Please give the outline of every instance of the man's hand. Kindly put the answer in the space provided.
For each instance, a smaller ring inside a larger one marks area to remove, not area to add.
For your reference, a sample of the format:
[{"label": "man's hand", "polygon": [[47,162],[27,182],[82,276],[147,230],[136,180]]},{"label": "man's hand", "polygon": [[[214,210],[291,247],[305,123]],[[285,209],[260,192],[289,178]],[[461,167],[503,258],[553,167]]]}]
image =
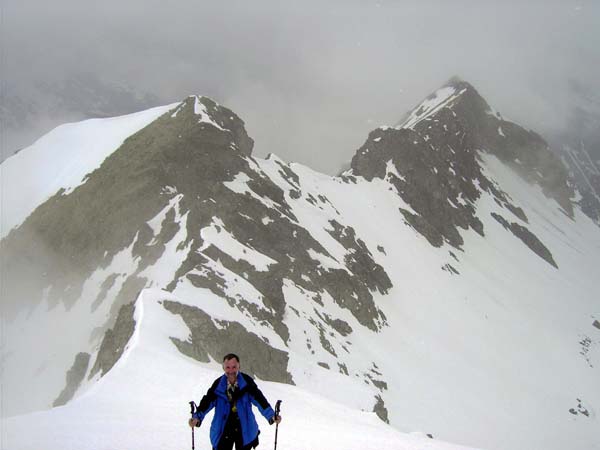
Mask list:
[{"label": "man's hand", "polygon": [[276,415],[271,418],[270,422],[271,426],[273,423],[279,424],[280,423],[282,419],[281,416],[277,415]]},{"label": "man's hand", "polygon": [[190,418],[188,422],[190,427],[192,428],[195,427],[199,427],[201,423],[199,419],[195,418]]}]

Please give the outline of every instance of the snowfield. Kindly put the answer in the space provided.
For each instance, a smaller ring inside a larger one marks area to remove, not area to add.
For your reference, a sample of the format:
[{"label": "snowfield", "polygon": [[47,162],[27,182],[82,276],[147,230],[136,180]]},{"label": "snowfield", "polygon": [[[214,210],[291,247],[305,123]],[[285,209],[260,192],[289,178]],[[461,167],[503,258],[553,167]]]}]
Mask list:
[{"label": "snowfield", "polygon": [[[16,450],[34,449],[55,450],[125,450],[143,448],[178,449],[191,448],[191,431],[187,424],[189,417],[189,400],[198,402],[213,380],[222,374],[218,363],[202,364],[181,355],[168,337],[187,338],[187,329],[183,321],[165,310],[160,304],[162,300],[180,300],[163,291],[145,289],[136,302],[136,329],[125,353],[115,367],[104,377],[91,386],[88,391],[67,405],[50,410],[4,419],[2,429],[2,448]],[[374,413],[355,410],[294,386],[258,380],[259,386],[273,406],[277,399],[282,399],[281,414],[283,419],[278,431],[278,449],[309,450],[323,448],[335,450],[458,450],[467,448],[416,435],[402,433],[383,423]],[[274,442],[275,426],[270,426],[255,409],[261,430],[259,448],[270,448]],[[208,432],[212,412],[200,428],[195,430],[195,447],[199,449],[210,448]]]}]

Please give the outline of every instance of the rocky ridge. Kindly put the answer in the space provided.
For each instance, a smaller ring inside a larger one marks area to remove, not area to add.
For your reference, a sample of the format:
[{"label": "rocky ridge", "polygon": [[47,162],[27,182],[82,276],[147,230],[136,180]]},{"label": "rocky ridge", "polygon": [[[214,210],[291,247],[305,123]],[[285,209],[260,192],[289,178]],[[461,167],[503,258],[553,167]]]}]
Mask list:
[{"label": "rocky ridge", "polygon": [[600,223],[600,170],[598,167],[598,162],[594,162],[590,154],[582,141],[578,146],[563,145],[563,152],[562,159],[565,165],[569,170],[570,176],[582,196],[576,201],[581,207],[583,212],[593,219],[596,223]]},{"label": "rocky ridge", "polygon": [[480,152],[493,154],[531,183],[539,185],[547,196],[555,200],[567,215],[573,216],[572,198],[574,194],[566,169],[540,136],[504,119],[492,109],[471,85],[458,79],[454,79],[429,97],[409,114],[405,120],[395,127],[381,127],[371,132],[367,140],[352,159],[351,169],[345,176],[361,176],[369,180],[377,177],[388,181],[411,207],[413,211],[401,210],[407,222],[427,238],[432,245],[439,247],[446,243],[459,249],[463,243],[459,230],[472,229],[483,236],[485,231],[476,210],[476,203],[483,191],[491,192],[498,203],[509,215],[517,220],[516,226],[508,228],[537,254],[554,266],[551,253],[540,240],[527,229],[528,218],[522,208],[515,204],[483,171],[479,156]]},{"label": "rocky ridge", "polygon": [[[285,191],[266,174],[251,156],[253,143],[246,133],[243,123],[233,112],[204,97],[193,96],[128,139],[99,168],[86,176],[86,182],[71,192],[60,191],[31,214],[24,223],[2,241],[2,252],[12,262],[6,266],[6,297],[15,301],[2,306],[10,318],[21,308],[35,309],[40,302],[69,309],[84,302],[99,321],[92,335],[88,379],[106,374],[119,358],[135,326],[131,304],[144,287],[157,287],[190,298],[189,292],[211,292],[232,310],[257,324],[257,330],[249,330],[234,320],[217,321],[198,308],[165,302],[164,307],[183,318],[190,328],[190,342],[173,342],[185,354],[203,361],[220,358],[224,348],[223,334],[228,335],[231,343],[249,342],[248,353],[255,362],[245,369],[271,380],[292,383],[285,348],[291,338],[286,321],[285,284],[301,290],[315,311],[324,309],[324,295],[349,312],[357,324],[350,325],[345,319],[324,314],[314,318],[292,309],[319,336],[318,341],[331,355],[336,355],[335,335],[349,353],[345,337],[358,325],[375,332],[386,325],[386,318],[374,302],[373,293],[385,294],[392,284],[384,269],[374,261],[370,250],[338,216],[325,196],[304,191],[291,167],[278,161],[277,181],[288,187]],[[327,233],[344,254],[334,256],[301,224],[288,203],[294,199],[318,210],[326,205],[331,213]],[[82,378],[68,375],[67,386],[56,401],[62,404],[70,398]],[[82,358],[77,357],[71,370],[81,372]],[[217,334],[213,340],[206,338],[209,329]],[[175,266],[166,254],[177,255]],[[252,294],[250,299],[232,285]],[[88,286],[93,278],[98,284],[95,289]],[[240,254],[229,251],[233,244]],[[269,373],[258,369],[269,365]]]},{"label": "rocky ridge", "polygon": [[[295,384],[291,366],[295,357],[310,361],[314,370],[327,370],[348,378],[361,380],[371,392],[372,408],[382,420],[389,420],[385,401],[390,380],[377,359],[359,354],[361,332],[373,335],[384,332],[389,323],[383,311],[389,292],[395,287],[382,260],[386,248],[363,237],[318,184],[309,184],[296,166],[272,157],[265,162],[252,157],[253,142],[236,114],[206,97],[193,96],[128,139],[73,191],[61,191],[44,203],[0,243],[6,269],[3,312],[10,319],[25,307],[32,312],[40,305],[68,310],[87,307],[94,327],[87,342],[74,343],[70,359],[60,367],[67,380],[53,394],[54,404],[64,404],[83,386],[108,373],[120,357],[135,328],[132,304],[144,288],[160,288],[183,301],[164,300],[163,308],[182,319],[189,331],[188,340],[170,339],[181,353],[202,362],[217,361],[230,347],[240,348],[251,362],[244,369],[259,378]],[[398,210],[403,220],[434,247],[446,250],[458,262],[466,233],[487,234],[477,203],[485,193],[491,195],[501,211],[490,216],[553,268],[559,268],[550,248],[528,228],[529,216],[485,171],[481,155],[492,154],[553,200],[567,217],[573,217],[572,189],[564,166],[549,150],[541,137],[501,118],[468,83],[454,79],[419,105],[399,126],[374,129],[352,159],[351,170],[334,181],[342,187],[379,180],[406,204]],[[459,272],[448,263],[443,269],[458,276]]]}]

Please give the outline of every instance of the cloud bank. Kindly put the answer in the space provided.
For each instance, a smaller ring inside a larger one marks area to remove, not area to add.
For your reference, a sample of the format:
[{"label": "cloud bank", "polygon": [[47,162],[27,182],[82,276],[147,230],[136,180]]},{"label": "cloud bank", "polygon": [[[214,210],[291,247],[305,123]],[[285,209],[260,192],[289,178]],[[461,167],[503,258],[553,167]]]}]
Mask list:
[{"label": "cloud bank", "polygon": [[[600,7],[593,1],[496,2],[486,1],[369,1],[289,2],[232,0],[217,2],[183,0],[168,4],[153,0],[88,2],[69,0],[5,0],[3,6],[3,106],[9,118],[13,102],[21,103],[33,110],[32,117],[45,125],[76,118],[55,92],[65,88],[65,82],[85,74],[88,79],[131,92],[130,108],[171,103],[192,94],[204,94],[233,109],[244,119],[249,133],[255,140],[255,155],[264,156],[272,151],[288,161],[297,161],[332,175],[348,161],[373,127],[395,124],[409,109],[455,74],[468,81],[504,116],[542,133],[564,127],[576,102],[569,87],[574,81],[597,93],[600,87],[600,52],[598,48]],[[86,91],[76,91],[78,107],[85,111]],[[30,121],[27,127],[41,133]],[[35,114],[42,103],[44,114]]]}]

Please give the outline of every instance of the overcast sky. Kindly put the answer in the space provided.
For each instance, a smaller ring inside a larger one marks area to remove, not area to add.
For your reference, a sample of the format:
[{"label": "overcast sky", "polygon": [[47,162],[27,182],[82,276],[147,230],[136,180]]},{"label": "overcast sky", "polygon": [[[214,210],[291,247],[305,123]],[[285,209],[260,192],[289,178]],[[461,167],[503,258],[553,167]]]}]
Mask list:
[{"label": "overcast sky", "polygon": [[573,104],[568,82],[571,78],[600,93],[600,2],[593,0],[530,1],[526,2],[469,0],[441,1],[293,1],[112,0],[2,0],[2,70],[3,96],[13,91],[24,97],[43,81],[54,84],[82,73],[91,74],[103,83],[127,86],[139,94],[154,94],[158,105],[178,101],[190,94],[203,94],[234,110],[245,121],[248,132],[255,139],[255,156],[274,152],[287,161],[297,161],[332,175],[350,159],[372,128],[397,123],[405,113],[455,74],[472,83],[490,104],[507,117],[539,132],[562,127]]}]

